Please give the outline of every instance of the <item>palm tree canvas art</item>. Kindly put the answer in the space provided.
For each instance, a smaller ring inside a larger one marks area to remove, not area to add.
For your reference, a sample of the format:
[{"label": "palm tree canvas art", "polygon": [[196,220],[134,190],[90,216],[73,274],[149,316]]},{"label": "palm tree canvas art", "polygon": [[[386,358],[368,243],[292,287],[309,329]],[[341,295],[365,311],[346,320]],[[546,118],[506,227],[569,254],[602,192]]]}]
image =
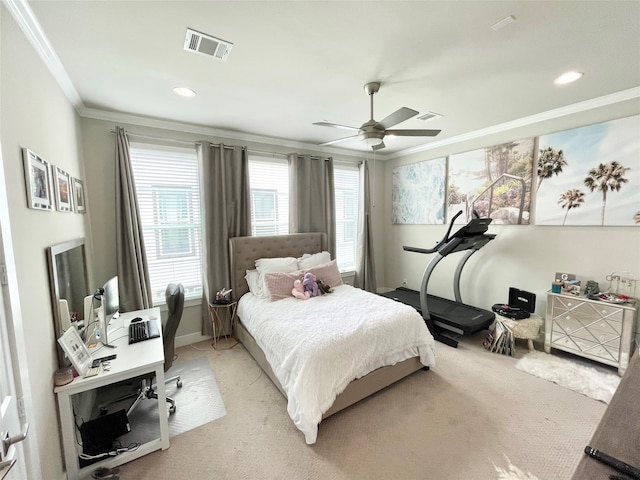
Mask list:
[{"label": "palm tree canvas art", "polygon": [[535,223],[541,225],[581,225],[640,226],[640,116],[636,115],[612,121],[559,132],[539,137],[538,149],[536,153],[537,177],[535,213]]}]

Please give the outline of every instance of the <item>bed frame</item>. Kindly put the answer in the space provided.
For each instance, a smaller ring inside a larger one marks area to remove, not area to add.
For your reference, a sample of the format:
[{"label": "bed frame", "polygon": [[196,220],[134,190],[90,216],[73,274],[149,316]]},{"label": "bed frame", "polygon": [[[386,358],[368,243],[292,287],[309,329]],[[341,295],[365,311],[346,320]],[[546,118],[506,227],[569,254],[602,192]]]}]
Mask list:
[{"label": "bed frame", "polygon": [[[237,237],[229,239],[230,255],[230,272],[234,298],[238,299],[248,291],[248,286],[244,278],[246,271],[255,269],[255,259],[293,256],[297,258],[306,253],[314,253],[326,250],[327,243],[325,233],[302,233],[276,236],[258,237]],[[391,366],[380,368],[359,379],[352,381],[336,399],[331,408],[323,414],[323,419],[328,417],[368,396],[425,367],[421,363],[418,356],[403,361]],[[242,319],[239,317],[236,331],[239,340],[280,391],[286,398],[286,394],[267,361],[263,352],[251,335],[242,324]]]}]

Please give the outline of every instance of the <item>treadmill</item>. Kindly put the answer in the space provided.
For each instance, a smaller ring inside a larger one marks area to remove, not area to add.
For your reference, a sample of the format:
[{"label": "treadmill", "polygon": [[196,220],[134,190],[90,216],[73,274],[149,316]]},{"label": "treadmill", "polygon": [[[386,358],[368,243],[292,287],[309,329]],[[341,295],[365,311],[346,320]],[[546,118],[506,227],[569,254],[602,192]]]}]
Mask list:
[{"label": "treadmill", "polygon": [[[437,253],[426,267],[419,292],[403,287],[382,295],[412,306],[423,316],[428,327],[435,339],[450,346],[457,347],[458,341],[442,333],[451,332],[460,335],[468,335],[489,328],[495,318],[495,314],[491,311],[464,304],[460,294],[460,277],[465,264],[474,253],[495,238],[495,234],[486,233],[492,218],[475,218],[450,236],[455,220],[462,214],[462,210],[454,216],[444,237],[431,249],[403,246],[405,251],[427,254]],[[463,251],[467,251],[460,261],[456,269],[453,282],[455,301],[427,294],[428,282],[433,271],[439,262],[447,255]]]}]

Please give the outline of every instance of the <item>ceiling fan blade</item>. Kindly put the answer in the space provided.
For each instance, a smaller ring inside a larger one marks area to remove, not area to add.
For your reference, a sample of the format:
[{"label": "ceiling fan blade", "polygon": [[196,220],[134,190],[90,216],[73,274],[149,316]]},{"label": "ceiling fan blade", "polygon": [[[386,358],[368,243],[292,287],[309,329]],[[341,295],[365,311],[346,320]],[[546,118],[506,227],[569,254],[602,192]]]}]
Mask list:
[{"label": "ceiling fan blade", "polygon": [[401,136],[435,136],[439,134],[442,130],[421,130],[419,129],[413,130],[393,129],[391,130],[386,130],[385,133],[386,135]]},{"label": "ceiling fan blade", "polygon": [[418,114],[419,112],[406,107],[402,107],[386,117],[379,123],[386,129],[411,118]]},{"label": "ceiling fan blade", "polygon": [[385,148],[385,146],[384,142],[381,142],[380,144],[372,146],[372,150],[374,151],[379,150]]},{"label": "ceiling fan blade", "polygon": [[353,136],[346,137],[334,140],[329,141],[324,143],[319,144],[319,146],[326,146],[331,145],[344,141],[358,137],[357,135],[353,135]]},{"label": "ceiling fan blade", "polygon": [[314,125],[323,126],[337,128],[349,130],[353,130],[357,131],[360,129],[357,127],[346,126],[344,125],[326,122],[316,122],[312,124]]}]

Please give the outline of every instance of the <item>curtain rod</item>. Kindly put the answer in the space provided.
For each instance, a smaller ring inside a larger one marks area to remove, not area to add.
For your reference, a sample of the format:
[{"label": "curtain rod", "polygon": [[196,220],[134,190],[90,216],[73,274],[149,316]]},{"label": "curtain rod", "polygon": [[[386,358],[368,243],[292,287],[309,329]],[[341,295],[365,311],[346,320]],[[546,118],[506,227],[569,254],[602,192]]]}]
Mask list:
[{"label": "curtain rod", "polygon": [[[189,141],[167,137],[162,137],[131,132],[125,130],[128,136],[153,140],[169,141],[170,142],[181,143],[189,145],[195,145],[201,141]],[[280,153],[276,152],[270,152],[251,149],[247,148],[248,153],[263,155],[273,156],[281,156],[286,158],[289,154]],[[323,159],[326,157],[316,156],[311,155],[311,158],[316,159]],[[232,149],[235,147],[226,145],[225,144],[224,148],[228,149]],[[114,134],[117,132],[114,130],[110,130],[110,133]],[[212,144],[210,145],[219,147],[221,144]]]}]

